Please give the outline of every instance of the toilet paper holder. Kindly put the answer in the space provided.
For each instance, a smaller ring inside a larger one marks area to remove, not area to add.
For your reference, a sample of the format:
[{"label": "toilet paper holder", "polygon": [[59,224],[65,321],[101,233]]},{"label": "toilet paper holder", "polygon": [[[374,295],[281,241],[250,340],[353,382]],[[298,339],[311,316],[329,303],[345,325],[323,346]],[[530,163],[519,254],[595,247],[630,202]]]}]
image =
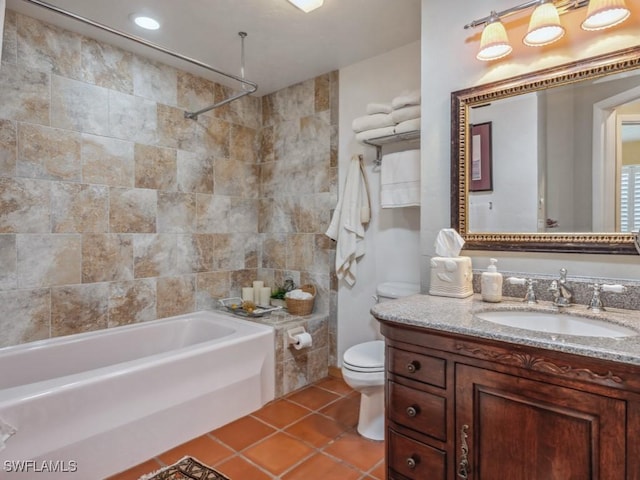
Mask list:
[{"label": "toilet paper holder", "polygon": [[304,327],[300,326],[301,327],[296,327],[287,331],[288,344],[296,346],[295,345],[299,344],[300,340],[298,336],[302,334],[306,334],[307,333]]}]

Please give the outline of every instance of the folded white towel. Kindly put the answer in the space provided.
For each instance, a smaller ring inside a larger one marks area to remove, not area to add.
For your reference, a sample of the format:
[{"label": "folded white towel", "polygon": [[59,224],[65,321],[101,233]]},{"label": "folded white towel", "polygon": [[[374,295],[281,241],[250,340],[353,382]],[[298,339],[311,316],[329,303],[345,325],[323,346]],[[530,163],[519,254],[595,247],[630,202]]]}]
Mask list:
[{"label": "folded white towel", "polygon": [[420,118],[421,114],[421,105],[413,105],[411,106],[406,106],[402,108],[393,111],[391,115],[394,122],[397,124],[401,123],[405,121]]},{"label": "folded white towel", "polygon": [[390,126],[386,127],[363,131],[356,134],[356,140],[361,143],[367,140],[374,138],[381,137],[389,135],[393,135],[395,132],[395,126]]},{"label": "folded white towel", "polygon": [[366,130],[370,130],[389,126],[393,126],[395,123],[393,119],[390,114],[377,113],[379,114],[368,115],[357,118],[353,120],[352,125],[354,132],[358,133]]},{"label": "folded white towel", "polygon": [[414,118],[416,119],[407,120],[402,122],[395,126],[395,133],[404,133],[413,131],[420,130],[421,126],[421,118]]},{"label": "folded white towel", "polygon": [[421,102],[421,94],[420,90],[415,90],[415,91],[404,93],[396,97],[392,101],[392,108],[395,110],[403,107],[409,105],[419,105]]},{"label": "folded white towel", "polygon": [[389,154],[382,156],[381,173],[381,208],[395,208],[416,206],[420,206],[420,150],[408,150]]},{"label": "folded white towel", "polygon": [[379,113],[385,113],[387,114],[392,112],[392,108],[390,104],[374,103],[369,103],[366,107],[366,111],[367,115],[371,115]]},{"label": "folded white towel", "polygon": [[344,189],[334,212],[330,225],[325,233],[330,238],[336,241],[335,264],[336,274],[339,279],[344,279],[350,286],[356,283],[357,261],[365,252],[364,240],[365,230],[365,224],[369,218],[364,219],[361,214],[363,206],[368,205],[366,182],[364,171],[360,166],[360,161],[357,155],[353,155],[348,171]]}]

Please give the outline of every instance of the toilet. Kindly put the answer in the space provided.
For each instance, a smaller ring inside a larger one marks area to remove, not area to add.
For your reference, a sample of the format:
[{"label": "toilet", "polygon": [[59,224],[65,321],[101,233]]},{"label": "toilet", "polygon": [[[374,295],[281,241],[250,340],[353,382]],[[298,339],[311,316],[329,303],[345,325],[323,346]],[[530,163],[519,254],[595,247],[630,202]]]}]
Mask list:
[{"label": "toilet", "polygon": [[[385,348],[383,340],[375,340],[354,345],[344,352],[342,366],[342,373],[344,381],[352,388],[361,394],[359,419],[357,430],[361,436],[374,440],[384,440],[384,390],[385,368],[384,354]],[[404,282],[386,282],[379,285],[377,289],[377,301],[379,302],[419,293],[421,287],[417,284]]]}]

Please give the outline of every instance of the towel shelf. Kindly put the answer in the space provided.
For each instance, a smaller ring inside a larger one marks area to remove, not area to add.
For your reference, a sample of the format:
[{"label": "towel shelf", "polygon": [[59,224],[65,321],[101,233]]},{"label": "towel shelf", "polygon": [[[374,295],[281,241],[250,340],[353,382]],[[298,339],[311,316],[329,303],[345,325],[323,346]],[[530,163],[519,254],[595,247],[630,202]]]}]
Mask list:
[{"label": "towel shelf", "polygon": [[377,166],[381,164],[382,158],[382,147],[385,145],[399,142],[420,140],[420,130],[414,130],[412,131],[404,132],[363,140],[365,144],[376,147],[376,159],[374,163]]}]

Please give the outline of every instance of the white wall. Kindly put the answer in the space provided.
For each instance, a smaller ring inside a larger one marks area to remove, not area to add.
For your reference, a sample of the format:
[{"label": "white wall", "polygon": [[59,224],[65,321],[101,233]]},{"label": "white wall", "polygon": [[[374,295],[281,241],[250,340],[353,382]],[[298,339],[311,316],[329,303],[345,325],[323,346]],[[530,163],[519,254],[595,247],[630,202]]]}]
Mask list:
[{"label": "white wall", "polygon": [[[433,244],[439,229],[450,226],[450,100],[453,91],[627,47],[640,44],[638,21],[634,17],[619,27],[606,32],[584,32],[578,26],[585,13],[583,9],[561,16],[568,33],[558,45],[536,49],[525,47],[520,42],[528,23],[516,15],[507,24],[514,51],[511,56],[488,64],[475,59],[482,29],[464,30],[463,26],[470,21],[488,15],[492,9],[501,10],[514,6],[513,0],[489,0],[482,2],[471,2],[467,0],[422,0],[422,173],[421,246],[423,291],[428,290],[429,274],[429,260],[434,254]],[[499,264],[504,271],[543,274],[556,274],[560,267],[567,267],[569,275],[598,276],[625,279],[639,279],[640,256],[496,252],[464,252],[472,257],[474,268],[481,269],[487,267],[489,256],[501,259]]]},{"label": "white wall", "polygon": [[353,119],[366,114],[366,105],[371,102],[390,103],[392,99],[405,91],[420,89],[420,42],[416,42],[387,53],[350,66],[340,70],[339,131],[339,184],[342,191],[349,160],[353,154],[364,154],[366,168],[371,188],[372,217],[365,236],[366,252],[358,263],[356,284],[352,287],[343,282],[339,284],[337,313],[338,323],[337,355],[340,363],[344,351],[354,344],[375,339],[379,334],[378,324],[369,313],[378,282],[395,280],[420,282],[419,256],[420,208],[380,209],[379,192],[380,174],[373,166],[375,148],[356,143],[351,126]]}]

